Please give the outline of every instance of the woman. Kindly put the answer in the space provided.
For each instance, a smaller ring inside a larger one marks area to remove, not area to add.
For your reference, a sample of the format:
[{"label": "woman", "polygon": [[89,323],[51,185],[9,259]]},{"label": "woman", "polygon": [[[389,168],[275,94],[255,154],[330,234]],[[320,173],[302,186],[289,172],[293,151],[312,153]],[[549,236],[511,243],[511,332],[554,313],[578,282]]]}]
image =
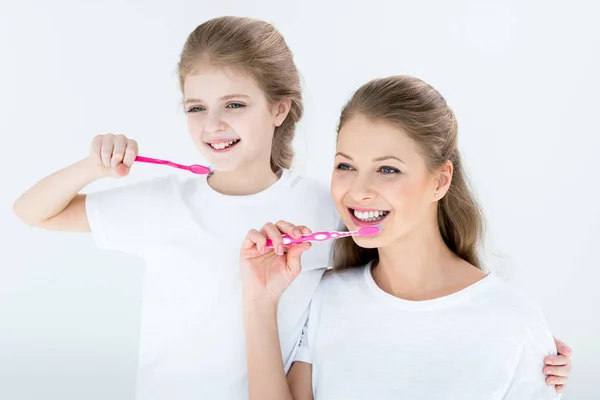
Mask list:
[{"label": "woman", "polygon": [[[551,399],[559,395],[545,383],[542,371],[542,358],[556,353],[556,348],[541,311],[494,276],[484,273],[477,249],[484,231],[480,210],[469,189],[457,145],[457,121],[441,95],[429,85],[412,77],[393,77],[371,81],[356,92],[341,114],[331,191],[337,209],[349,231],[377,223],[383,230],[375,236],[340,239],[334,245],[334,270],[326,274],[313,298],[308,321],[286,382],[276,331],[278,299],[301,270],[300,254],[311,246],[306,242],[281,252],[282,232],[296,237],[310,230],[287,222],[265,225],[261,231],[249,231],[241,251],[250,399],[468,399]],[[266,239],[272,239],[275,251],[265,250]]]}]

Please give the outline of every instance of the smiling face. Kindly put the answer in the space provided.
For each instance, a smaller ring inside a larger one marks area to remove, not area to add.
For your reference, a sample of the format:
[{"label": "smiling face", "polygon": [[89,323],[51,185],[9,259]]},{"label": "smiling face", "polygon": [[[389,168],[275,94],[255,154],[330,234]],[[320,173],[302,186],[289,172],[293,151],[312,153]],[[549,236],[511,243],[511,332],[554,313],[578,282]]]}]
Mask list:
[{"label": "smiling face", "polygon": [[337,208],[346,226],[352,231],[366,225],[380,224],[383,232],[371,237],[353,237],[358,246],[369,248],[383,247],[408,235],[418,226],[424,222],[435,221],[437,200],[449,183],[448,168],[446,164],[438,171],[431,172],[417,145],[405,132],[385,122],[374,122],[360,115],[356,115],[343,124],[338,137],[334,171],[331,184],[331,192]]},{"label": "smiling face", "polygon": [[245,169],[252,165],[269,165],[274,129],[282,124],[289,110],[289,101],[273,105],[269,103],[264,93],[254,79],[233,69],[208,66],[197,70],[194,74],[186,77],[183,87],[185,108],[189,132],[195,144],[216,171],[231,171]]}]

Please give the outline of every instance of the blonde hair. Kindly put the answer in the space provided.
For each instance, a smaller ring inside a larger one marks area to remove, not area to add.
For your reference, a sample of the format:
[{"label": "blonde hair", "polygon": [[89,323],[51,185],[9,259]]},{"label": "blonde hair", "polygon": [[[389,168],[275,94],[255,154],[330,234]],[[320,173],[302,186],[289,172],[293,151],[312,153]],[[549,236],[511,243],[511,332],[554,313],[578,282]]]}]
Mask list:
[{"label": "blonde hair", "polygon": [[212,19],[200,25],[189,35],[183,48],[178,66],[179,81],[182,92],[186,77],[194,73],[200,64],[207,63],[212,65],[239,69],[254,79],[262,89],[270,103],[274,104],[284,99],[291,99],[291,109],[282,125],[275,128],[271,152],[271,167],[274,172],[290,167],[294,156],[292,145],[296,126],[302,117],[303,111],[300,77],[291,52],[281,34],[270,23],[250,18],[228,16]]},{"label": "blonde hair", "polygon": [[[358,89],[343,109],[338,126],[338,135],[344,124],[354,117],[360,115],[375,121],[382,121],[399,128],[406,132],[410,138],[416,142],[430,170],[438,168],[448,160],[453,164],[453,178],[448,192],[438,203],[438,226],[445,243],[453,252],[466,261],[481,269],[481,260],[478,251],[483,238],[484,224],[482,212],[469,186],[457,144],[458,127],[455,115],[439,92],[426,83],[416,78],[407,76],[394,76],[386,78],[373,80]],[[377,249],[360,248],[350,237],[335,241],[333,248],[334,268],[343,268],[364,265],[379,258]]]}]

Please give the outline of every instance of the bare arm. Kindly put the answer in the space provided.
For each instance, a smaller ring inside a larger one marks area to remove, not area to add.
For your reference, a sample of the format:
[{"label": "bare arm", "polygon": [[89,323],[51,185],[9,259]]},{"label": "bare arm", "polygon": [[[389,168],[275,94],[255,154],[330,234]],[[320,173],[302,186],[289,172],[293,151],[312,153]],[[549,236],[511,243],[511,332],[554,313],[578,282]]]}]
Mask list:
[{"label": "bare arm", "polygon": [[[244,323],[246,338],[249,396],[249,400],[312,400],[312,376],[309,369],[299,363],[293,366],[290,376],[286,377],[281,351],[277,320],[278,305],[280,296],[301,271],[300,256],[311,244],[305,243],[289,247],[287,252],[283,252],[281,232],[289,233],[294,237],[299,237],[303,233],[310,233],[308,229],[281,221],[275,225],[267,223],[260,232],[253,230],[249,232],[242,246],[241,257],[241,271],[243,286]],[[265,245],[267,237],[273,241],[273,249],[266,249]]]},{"label": "bare arm", "polygon": [[84,159],[44,178],[22,195],[14,204],[14,211],[19,218],[29,225],[52,230],[89,232],[90,230],[85,211],[85,195],[76,194],[89,184],[99,178],[98,174],[94,172],[88,159]]},{"label": "bare arm", "polygon": [[28,225],[51,230],[89,232],[90,228],[87,218],[85,207],[85,195],[78,194],[84,187],[98,179],[108,176],[126,176],[137,154],[137,143],[122,136],[104,135],[97,137],[93,140],[89,157],[75,163],[44,178],[23,194],[14,204],[13,208],[16,215]]},{"label": "bare arm", "polygon": [[312,388],[312,365],[304,362],[294,362],[291,367],[287,377],[287,382],[294,399],[297,400],[314,400]]}]

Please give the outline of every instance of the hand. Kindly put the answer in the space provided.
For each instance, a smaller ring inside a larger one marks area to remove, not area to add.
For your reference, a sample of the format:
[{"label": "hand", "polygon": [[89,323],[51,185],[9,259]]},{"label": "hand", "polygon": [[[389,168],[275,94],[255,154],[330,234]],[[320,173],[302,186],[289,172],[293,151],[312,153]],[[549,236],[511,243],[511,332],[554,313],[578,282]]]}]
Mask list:
[{"label": "hand", "polygon": [[559,393],[563,392],[568,379],[568,377],[571,371],[571,360],[572,350],[567,345],[555,338],[556,347],[558,351],[558,355],[553,357],[545,357],[544,362],[545,366],[543,371],[546,376],[547,374],[546,383],[555,385],[555,390]]},{"label": "hand", "polygon": [[138,146],[136,141],[129,139],[122,135],[105,134],[107,135],[99,135],[94,138],[91,144],[90,154],[88,158],[93,168],[97,168],[98,173],[102,176],[123,177],[127,175],[138,154]]},{"label": "hand", "polygon": [[[249,231],[242,246],[240,256],[242,284],[245,301],[259,301],[264,300],[277,302],[282,294],[301,271],[301,264],[300,260],[301,254],[311,246],[310,242],[293,245],[285,250],[283,245],[282,232],[296,238],[312,232],[307,228],[302,226],[296,226],[288,222],[281,221],[275,224],[267,223],[260,231],[254,230]],[[267,238],[273,241],[273,248],[265,248]]]}]

